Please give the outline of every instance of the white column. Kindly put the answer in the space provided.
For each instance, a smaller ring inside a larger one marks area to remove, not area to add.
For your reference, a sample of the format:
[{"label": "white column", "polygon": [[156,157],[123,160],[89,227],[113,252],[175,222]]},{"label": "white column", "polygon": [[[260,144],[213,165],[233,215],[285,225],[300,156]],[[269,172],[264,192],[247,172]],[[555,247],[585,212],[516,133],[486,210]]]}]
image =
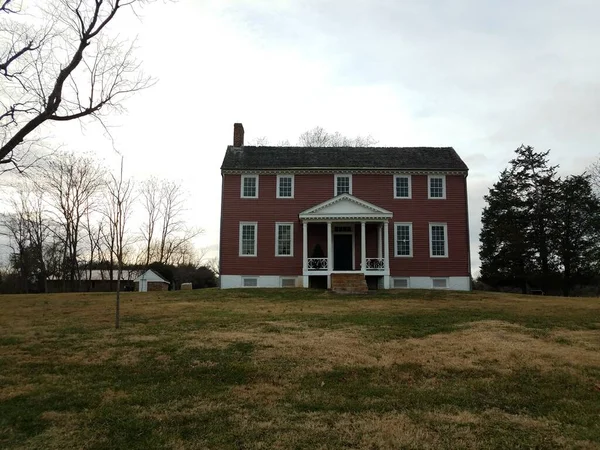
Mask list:
[{"label": "white column", "polygon": [[307,227],[308,223],[305,221],[303,221],[303,275],[307,275],[306,274],[308,270],[308,236]]},{"label": "white column", "polygon": [[383,236],[384,240],[384,269],[388,275],[389,273],[389,226],[388,221],[384,222],[384,232]]},{"label": "white column", "polygon": [[378,258],[382,258],[382,249],[383,245],[382,240],[382,225],[380,222],[377,227],[377,238]]},{"label": "white column", "polygon": [[361,270],[366,273],[367,268],[366,261],[366,222],[362,220],[361,225]]},{"label": "white column", "polygon": [[332,222],[328,220],[327,225],[327,277],[328,289],[332,288],[331,287],[331,273],[333,270],[333,241],[332,226]]}]

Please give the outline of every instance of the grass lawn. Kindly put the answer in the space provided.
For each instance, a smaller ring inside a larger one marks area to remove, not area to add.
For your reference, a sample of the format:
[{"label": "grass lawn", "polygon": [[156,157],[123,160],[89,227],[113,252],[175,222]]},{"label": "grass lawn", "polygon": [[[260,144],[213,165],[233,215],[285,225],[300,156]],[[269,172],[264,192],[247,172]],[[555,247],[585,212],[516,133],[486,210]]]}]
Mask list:
[{"label": "grass lawn", "polygon": [[363,296],[342,296],[315,290],[209,290],[162,293],[126,293],[122,302],[122,329],[114,330],[114,294],[73,294],[0,296],[0,449],[76,449],[333,448],[540,448],[600,448],[600,300],[432,291],[392,291]]}]

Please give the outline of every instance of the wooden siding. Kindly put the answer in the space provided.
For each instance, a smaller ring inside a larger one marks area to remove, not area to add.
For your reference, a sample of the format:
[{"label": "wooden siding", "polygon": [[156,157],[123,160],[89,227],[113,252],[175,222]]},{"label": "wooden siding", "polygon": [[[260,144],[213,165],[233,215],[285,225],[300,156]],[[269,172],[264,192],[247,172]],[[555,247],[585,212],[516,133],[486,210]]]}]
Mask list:
[{"label": "wooden siding", "polygon": [[[276,198],[276,175],[260,175],[259,186],[259,195],[257,199],[240,198],[240,175],[223,175],[220,259],[222,275],[302,275],[302,223],[298,218],[299,213],[334,196],[334,173],[328,174],[295,175],[294,199]],[[462,175],[446,175],[446,199],[427,199],[427,175],[412,175],[412,199],[394,199],[393,191],[394,187],[393,175],[371,175],[353,174],[352,195],[393,212],[394,216],[389,222],[389,242],[390,268],[392,276],[469,276],[468,231],[466,192],[466,178]],[[394,222],[413,222],[413,258],[394,258]],[[429,253],[429,222],[447,222],[449,258],[430,258]],[[294,222],[294,257],[275,257],[275,226],[276,222]],[[258,222],[257,257],[239,257],[239,221]],[[309,224],[309,256],[318,242],[326,255],[327,251],[325,224]],[[367,257],[377,257],[377,237],[376,226],[367,224]],[[355,224],[355,267],[360,268],[360,226]]]}]

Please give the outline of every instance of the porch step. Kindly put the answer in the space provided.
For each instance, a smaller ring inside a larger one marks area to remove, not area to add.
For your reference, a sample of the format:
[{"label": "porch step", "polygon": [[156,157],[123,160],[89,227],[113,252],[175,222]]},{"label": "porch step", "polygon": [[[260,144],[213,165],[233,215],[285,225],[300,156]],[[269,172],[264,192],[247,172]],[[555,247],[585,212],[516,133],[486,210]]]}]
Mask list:
[{"label": "porch step", "polygon": [[331,275],[331,287],[332,291],[340,293],[367,293],[368,289],[364,273],[342,274],[334,274]]}]

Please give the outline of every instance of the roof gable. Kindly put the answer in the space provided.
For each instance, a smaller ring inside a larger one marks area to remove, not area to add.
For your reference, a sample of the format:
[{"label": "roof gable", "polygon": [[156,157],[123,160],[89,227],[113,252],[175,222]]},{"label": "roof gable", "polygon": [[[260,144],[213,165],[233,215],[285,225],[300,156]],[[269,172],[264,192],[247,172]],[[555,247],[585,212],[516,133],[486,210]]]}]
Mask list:
[{"label": "roof gable", "polygon": [[303,220],[321,220],[325,219],[338,220],[354,220],[362,218],[369,219],[382,219],[392,217],[393,213],[349,194],[342,194],[310,208],[300,213],[299,218]]},{"label": "roof gable", "polygon": [[147,280],[149,282],[161,282],[169,284],[171,283],[169,282],[163,278],[158,274],[151,269],[149,269],[145,272],[143,273],[133,281],[138,282],[143,279]]}]

